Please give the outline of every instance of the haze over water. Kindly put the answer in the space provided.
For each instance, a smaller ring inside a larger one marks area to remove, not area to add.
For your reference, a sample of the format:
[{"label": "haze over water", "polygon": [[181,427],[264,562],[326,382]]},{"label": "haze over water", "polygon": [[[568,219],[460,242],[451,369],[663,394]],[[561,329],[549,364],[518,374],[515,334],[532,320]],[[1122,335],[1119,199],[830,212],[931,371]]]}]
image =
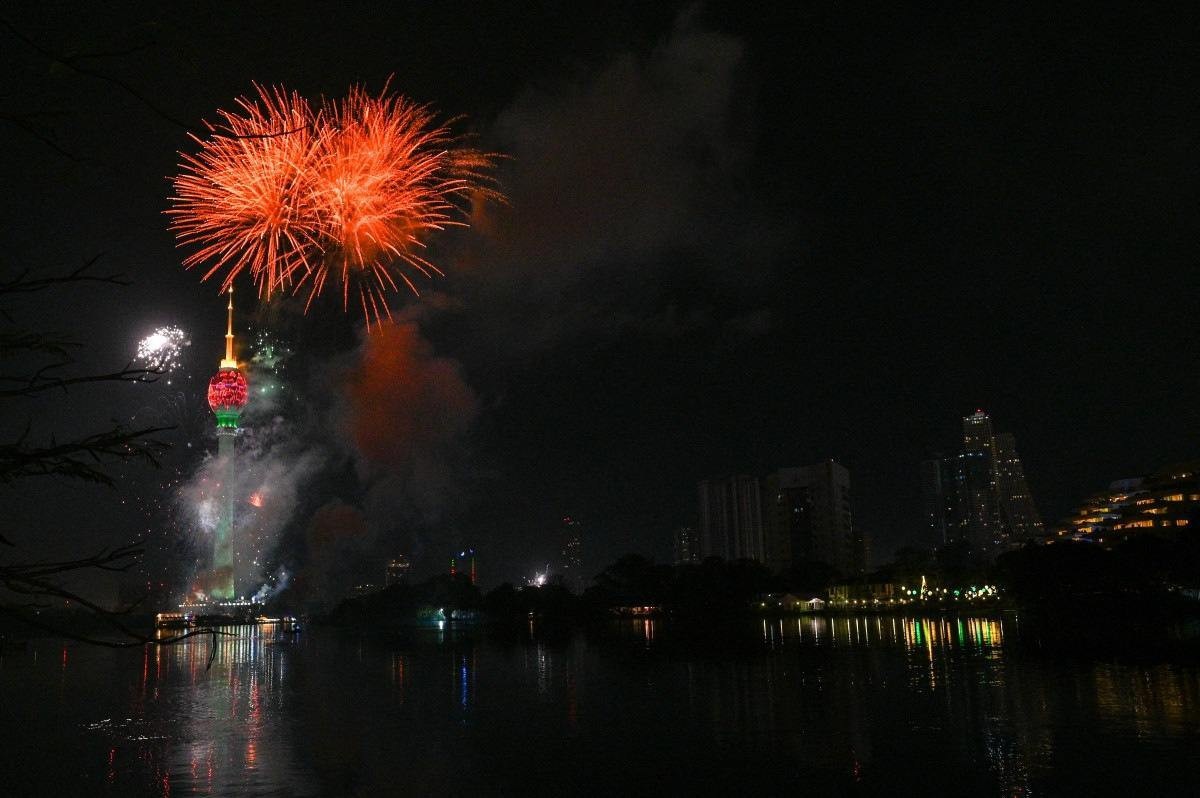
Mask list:
[{"label": "haze over water", "polygon": [[403,640],[383,642],[319,628],[289,635],[272,626],[239,629],[240,637],[221,639],[211,670],[205,671],[210,641],[198,638],[158,649],[117,651],[45,640],[0,655],[0,721],[4,794],[192,795],[336,795],[608,792],[634,794],[726,791],[747,794],[817,788],[842,793],[1015,795],[1190,794],[1200,772],[1200,666],[1046,653],[1012,615],[996,618],[807,617],[746,623],[731,635],[683,639],[664,621],[617,621],[604,634],[500,639],[479,630],[424,630]]}]

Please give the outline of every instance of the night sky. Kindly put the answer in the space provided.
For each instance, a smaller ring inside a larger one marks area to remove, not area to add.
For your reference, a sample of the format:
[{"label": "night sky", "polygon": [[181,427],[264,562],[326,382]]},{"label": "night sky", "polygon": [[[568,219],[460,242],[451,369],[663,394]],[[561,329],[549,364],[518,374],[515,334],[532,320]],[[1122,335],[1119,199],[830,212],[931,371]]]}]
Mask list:
[{"label": "night sky", "polygon": [[[837,459],[851,469],[855,517],[870,539],[875,565],[920,536],[918,461],[956,444],[961,417],[980,407],[1016,439],[1038,507],[1049,522],[1110,481],[1197,456],[1196,287],[1200,115],[1195,22],[1140,10],[1012,17],[1005,9],[861,12],[833,4],[747,12],[738,4],[596,6],[421,4],[332,6],[292,2],[77,12],[69,3],[5,8],[0,47],[5,78],[0,206],[6,270],[70,268],[96,255],[135,285],[64,293],[53,307],[28,305],[19,312],[88,341],[81,367],[119,368],[149,329],[168,322],[188,329],[196,398],[221,355],[223,311],[216,284],[184,271],[163,211],[186,133],[259,83],[282,83],[310,97],[343,95],[352,82],[391,87],[464,122],[486,147],[509,155],[498,175],[511,205],[481,209],[473,230],[439,238],[435,254],[448,274],[398,302],[403,325],[362,342],[361,319],[328,302],[306,318],[289,300],[258,310],[248,289],[238,297],[240,319],[273,329],[296,346],[295,388],[304,408],[332,408],[318,436],[348,438],[311,479],[279,545],[303,541],[317,519],[352,517],[368,531],[370,557],[410,550],[426,573],[462,544],[479,548],[484,586],[522,577],[555,555],[559,517],[583,519],[587,568],[596,570],[627,550],[668,559],[672,528],[695,523],[697,479]],[[128,491],[29,482],[4,494],[22,545],[40,553],[127,540],[136,526]],[[132,414],[139,386],[118,386],[9,407],[5,423],[63,435]],[[376,401],[369,373],[406,382],[393,403]],[[56,63],[21,38],[75,61],[93,76]],[[368,448],[361,425],[379,425]],[[354,403],[374,403],[367,421]]]}]

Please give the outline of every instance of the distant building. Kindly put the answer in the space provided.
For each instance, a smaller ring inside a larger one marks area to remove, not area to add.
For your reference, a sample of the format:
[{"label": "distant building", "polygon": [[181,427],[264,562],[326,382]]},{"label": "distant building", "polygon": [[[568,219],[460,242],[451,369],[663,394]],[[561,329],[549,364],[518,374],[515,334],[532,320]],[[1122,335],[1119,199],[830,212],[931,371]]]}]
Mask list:
[{"label": "distant building", "polygon": [[407,584],[409,580],[411,565],[407,557],[403,555],[398,555],[397,557],[389,561],[386,568],[385,579],[385,586],[389,587],[396,584]]},{"label": "distant building", "polygon": [[1197,534],[1195,528],[1200,525],[1200,461],[1166,467],[1144,478],[1118,480],[1110,484],[1108,490],[1091,496],[1070,516],[1051,527],[1046,536],[1047,541],[1071,540],[1089,542],[1108,547],[1132,537],[1153,536],[1174,540],[1185,534]]},{"label": "distant building", "polygon": [[968,543],[978,558],[990,558],[1011,546],[1043,537],[1044,528],[1027,483],[1022,462],[1017,452],[1014,435],[1007,433],[994,433],[990,416],[981,409],[962,419],[962,447],[954,456],[926,460],[921,463],[922,524],[932,545],[962,542]]},{"label": "distant building", "polygon": [[1107,490],[1091,495],[1069,516],[1051,526],[1046,535],[1049,542],[1068,540],[1083,542],[1110,543],[1116,540],[1114,526],[1132,511],[1136,501],[1147,495],[1142,486],[1144,481],[1141,477],[1114,481],[1109,485]]},{"label": "distant building", "polygon": [[452,577],[459,573],[465,574],[469,577],[471,584],[477,584],[477,563],[476,552],[472,547],[461,551],[456,555],[451,555],[449,573]]},{"label": "distant building", "polygon": [[577,519],[567,516],[562,519],[560,558],[560,569],[563,585],[572,591],[580,592],[586,587],[583,569],[582,548],[582,523]]},{"label": "distant building", "polygon": [[872,583],[864,583],[855,582],[831,585],[828,590],[829,604],[842,605],[853,603],[863,603],[886,602],[898,596],[899,592],[896,585],[890,582]]},{"label": "distant building", "polygon": [[764,481],[763,518],[766,564],[774,570],[784,570],[801,561],[818,561],[827,563],[844,575],[859,575],[866,571],[866,546],[864,537],[854,526],[851,507],[850,476],[846,468],[831,460],[799,468],[785,468],[768,475]]},{"label": "distant building", "polygon": [[996,472],[996,481],[1001,521],[1009,541],[1020,543],[1043,536],[1044,527],[1027,485],[1022,462],[1017,452],[1014,436],[1009,433],[997,433],[993,439],[993,454]]},{"label": "distant building", "polygon": [[958,516],[957,505],[957,492],[954,461],[939,456],[922,461],[920,472],[923,535],[922,540],[923,547],[932,549],[943,545],[950,541],[950,530]]},{"label": "distant building", "polygon": [[676,565],[701,562],[701,558],[699,537],[694,527],[686,526],[675,529],[674,538],[674,561]]},{"label": "distant building", "polygon": [[963,419],[963,447],[956,461],[959,498],[962,514],[958,521],[957,539],[967,541],[976,552],[994,553],[1004,544],[1005,539],[1000,523],[995,464],[992,445],[992,427],[990,417],[981,410]]},{"label": "distant building", "polygon": [[701,557],[717,556],[728,560],[739,559],[764,560],[764,554],[761,498],[758,478],[746,475],[737,475],[729,477],[705,480],[698,484]]},{"label": "distant building", "polygon": [[773,570],[787,570],[797,561],[811,558],[815,546],[813,525],[814,521],[814,490],[803,469],[790,468],[771,473],[764,479],[763,502],[763,512],[765,563]]}]

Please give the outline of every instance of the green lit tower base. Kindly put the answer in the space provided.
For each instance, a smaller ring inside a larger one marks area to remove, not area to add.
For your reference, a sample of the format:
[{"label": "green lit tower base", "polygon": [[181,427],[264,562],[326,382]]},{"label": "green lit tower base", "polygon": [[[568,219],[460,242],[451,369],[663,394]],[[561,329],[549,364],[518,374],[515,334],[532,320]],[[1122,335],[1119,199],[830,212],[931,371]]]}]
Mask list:
[{"label": "green lit tower base", "polygon": [[235,445],[240,414],[248,399],[248,385],[233,354],[232,305],[232,287],[229,294],[225,358],[221,360],[219,372],[209,381],[208,401],[216,417],[218,445],[216,474],[218,481],[218,501],[219,513],[213,541],[213,556],[208,593],[211,600],[228,601],[236,597],[233,556],[233,540],[236,472],[235,463]]}]

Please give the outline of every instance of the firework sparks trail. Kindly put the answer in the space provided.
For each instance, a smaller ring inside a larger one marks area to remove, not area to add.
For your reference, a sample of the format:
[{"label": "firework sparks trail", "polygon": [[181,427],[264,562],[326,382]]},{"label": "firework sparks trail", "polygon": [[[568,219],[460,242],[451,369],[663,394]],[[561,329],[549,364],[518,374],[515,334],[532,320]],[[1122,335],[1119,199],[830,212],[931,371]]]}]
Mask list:
[{"label": "firework sparks trail", "polygon": [[423,255],[429,236],[450,226],[464,226],[473,199],[503,200],[489,176],[497,156],[468,148],[428,108],[391,93],[385,87],[378,97],[354,86],[343,100],[324,99],[316,110],[295,92],[257,87],[258,99],[239,98],[237,112],[221,111],[222,125],[211,127],[208,139],[193,137],[201,149],[197,155],[183,155],[169,212],[179,243],[198,247],[183,261],[186,267],[209,263],[204,280],[221,272],[223,289],[247,271],[265,300],[277,289],[308,290],[306,309],[331,283],[339,286],[344,310],[354,292],[368,320],[390,315],[385,294],[399,290],[398,281],[417,294],[411,275],[431,276],[442,272]]},{"label": "firework sparks trail", "polygon": [[190,344],[186,333],[178,327],[168,326],[159,328],[139,341],[135,358],[147,368],[170,374],[181,367],[182,349]]}]

